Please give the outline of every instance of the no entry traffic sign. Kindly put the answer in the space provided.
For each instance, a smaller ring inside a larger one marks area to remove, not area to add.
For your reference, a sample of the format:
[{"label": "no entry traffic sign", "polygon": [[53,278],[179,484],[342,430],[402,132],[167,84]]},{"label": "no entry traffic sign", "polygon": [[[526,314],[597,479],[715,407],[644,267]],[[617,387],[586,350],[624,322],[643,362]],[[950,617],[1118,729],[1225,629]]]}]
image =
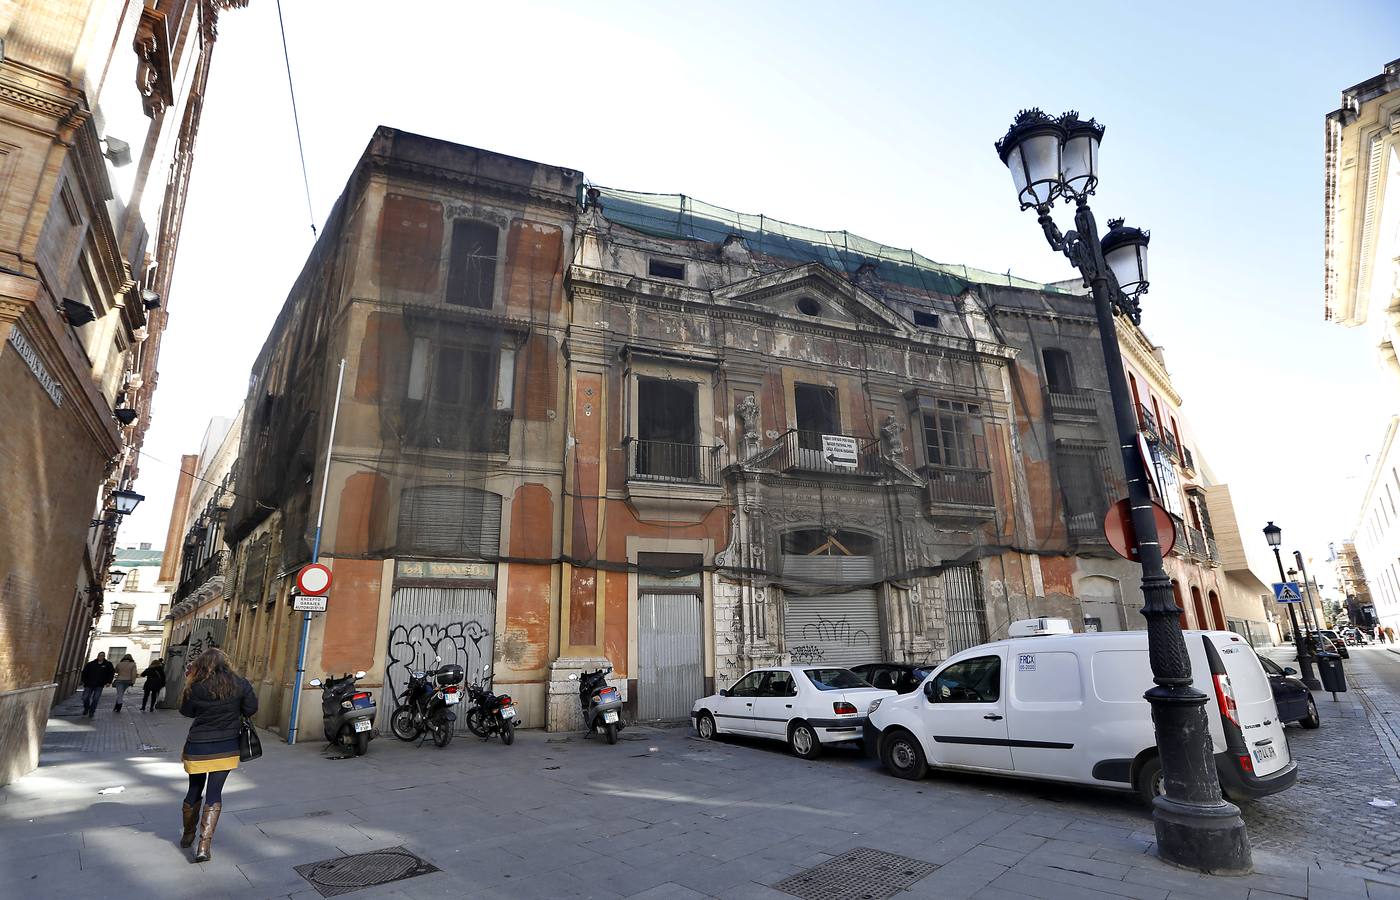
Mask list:
[{"label": "no entry traffic sign", "polygon": [[323,595],[329,590],[332,579],[331,571],[327,566],[317,563],[311,563],[299,570],[296,579],[297,591],[303,595],[316,596]]}]

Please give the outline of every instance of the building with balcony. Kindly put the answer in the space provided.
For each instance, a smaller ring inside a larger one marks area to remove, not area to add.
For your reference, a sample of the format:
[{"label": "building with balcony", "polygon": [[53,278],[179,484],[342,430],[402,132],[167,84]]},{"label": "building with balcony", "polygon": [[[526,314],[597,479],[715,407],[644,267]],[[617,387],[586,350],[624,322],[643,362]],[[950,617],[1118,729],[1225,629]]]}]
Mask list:
[{"label": "building with balcony", "polygon": [[170,607],[170,594],[158,583],[162,552],[144,544],[138,547],[118,548],[109,577],[108,600],[102,614],[95,623],[86,650],[86,658],[91,659],[99,651],[106,653],[109,660],[115,663],[127,654],[132,655],[139,670],[143,670],[152,661],[163,656],[165,632],[165,618]]},{"label": "building with balcony", "polygon": [[112,492],[132,488],[138,476],[170,290],[220,14],[247,0],[22,0],[0,6],[0,144],[5,188],[0,193],[0,418],[0,456],[11,488],[0,512],[0,572],[4,578],[0,622],[0,785],[33,768],[49,706],[74,692],[94,621],[101,612],[120,519],[111,509]]},{"label": "building with balcony", "polygon": [[1347,611],[1349,622],[1363,628],[1373,628],[1378,621],[1374,597],[1369,584],[1354,539],[1344,540],[1334,562],[1334,569],[1337,580],[1337,587]]},{"label": "building with balcony", "polygon": [[1372,458],[1374,462],[1356,526],[1351,540],[1380,625],[1400,631],[1400,505],[1400,441],[1396,440],[1400,425],[1400,414],[1391,418],[1378,451]]}]

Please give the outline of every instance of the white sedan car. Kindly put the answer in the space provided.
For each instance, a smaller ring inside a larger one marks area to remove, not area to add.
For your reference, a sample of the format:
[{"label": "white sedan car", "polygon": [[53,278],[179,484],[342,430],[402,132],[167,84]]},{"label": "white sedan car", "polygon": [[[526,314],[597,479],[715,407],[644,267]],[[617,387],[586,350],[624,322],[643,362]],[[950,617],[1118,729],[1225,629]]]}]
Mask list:
[{"label": "white sedan car", "polygon": [[822,744],[860,741],[869,706],[878,699],[898,696],[894,690],[876,689],[849,669],[815,665],[761,668],[749,672],[732,687],[696,701],[691,712],[698,735],[710,740],[720,733],[732,733],[787,741],[794,754],[807,760],[820,754]]}]

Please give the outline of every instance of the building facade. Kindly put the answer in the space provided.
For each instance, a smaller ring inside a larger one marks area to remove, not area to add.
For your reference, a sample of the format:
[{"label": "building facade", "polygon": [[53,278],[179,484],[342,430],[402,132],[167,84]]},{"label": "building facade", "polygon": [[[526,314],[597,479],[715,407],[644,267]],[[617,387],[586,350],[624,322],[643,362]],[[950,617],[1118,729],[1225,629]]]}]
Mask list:
[{"label": "building facade", "polygon": [[[366,685],[397,695],[407,671],[442,657],[475,673],[489,664],[530,725],[569,729],[578,721],[573,672],[608,664],[636,720],[684,717],[694,698],[758,665],[787,662],[931,661],[1004,634],[1012,620],[1063,615],[1081,629],[1141,628],[1138,567],[1114,556],[1102,534],[1104,512],[1124,491],[1092,301],[1078,292],[936,262],[842,232],[819,232],[678,197],[590,187],[580,174],[381,127],[360,160],[255,364],[242,427],[236,495],[224,532],[233,551],[227,645],[260,690],[262,725],[287,727],[301,619],[291,608],[292,578],[317,547],[334,574],[327,612],[312,617],[305,677],[364,668]],[[315,732],[320,708],[307,693],[299,726]]]},{"label": "building facade", "polygon": [[109,660],[115,663],[130,653],[140,671],[164,654],[165,618],[170,608],[171,595],[159,582],[162,551],[150,549],[149,543],[137,547],[117,548],[103,611],[96,622],[86,649],[86,658],[90,659],[98,652],[105,652]]},{"label": "building facade", "polygon": [[1379,624],[1400,631],[1400,505],[1400,446],[1396,439],[1400,424],[1400,416],[1392,416],[1377,454],[1362,503],[1360,515],[1351,540],[1368,586]]},{"label": "building facade", "polygon": [[1343,599],[1350,623],[1365,629],[1373,628],[1378,622],[1376,607],[1372,592],[1354,540],[1349,539],[1343,542],[1334,564],[1338,590]]},{"label": "building facade", "polygon": [[3,52],[0,69],[0,308],[0,409],[8,426],[0,430],[0,459],[10,477],[11,495],[0,511],[0,735],[25,736],[0,739],[0,784],[33,767],[49,704],[74,690],[94,618],[101,613],[118,518],[109,508],[110,492],[133,486],[157,376],[156,362],[219,12],[247,0],[66,0],[19,0],[0,11]]}]

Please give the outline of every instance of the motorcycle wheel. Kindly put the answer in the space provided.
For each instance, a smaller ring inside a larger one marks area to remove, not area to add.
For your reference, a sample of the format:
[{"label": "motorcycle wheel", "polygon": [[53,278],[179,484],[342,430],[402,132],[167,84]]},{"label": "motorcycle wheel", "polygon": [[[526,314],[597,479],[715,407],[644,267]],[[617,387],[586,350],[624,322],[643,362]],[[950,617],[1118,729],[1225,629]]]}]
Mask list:
[{"label": "motorcycle wheel", "polygon": [[513,743],[514,737],[514,726],[512,721],[508,720],[503,720],[501,727],[501,740],[504,745],[509,745]]},{"label": "motorcycle wheel", "polygon": [[617,732],[617,727],[615,723],[609,723],[605,725],[605,733],[607,741],[609,745],[615,745],[618,739]]},{"label": "motorcycle wheel", "polygon": [[420,729],[414,725],[412,708],[407,705],[400,705],[393,712],[391,716],[391,729],[395,736],[404,741],[413,741],[420,736]]},{"label": "motorcycle wheel", "polygon": [[452,723],[445,720],[439,717],[432,725],[434,744],[440,748],[447,746],[451,742],[453,735],[453,730]]},{"label": "motorcycle wheel", "polygon": [[475,735],[482,738],[489,738],[489,732],[484,714],[479,707],[468,711],[466,718],[466,724],[468,729]]},{"label": "motorcycle wheel", "polygon": [[369,746],[370,736],[370,732],[355,732],[353,739],[353,748],[355,756],[362,756],[366,754]]}]

